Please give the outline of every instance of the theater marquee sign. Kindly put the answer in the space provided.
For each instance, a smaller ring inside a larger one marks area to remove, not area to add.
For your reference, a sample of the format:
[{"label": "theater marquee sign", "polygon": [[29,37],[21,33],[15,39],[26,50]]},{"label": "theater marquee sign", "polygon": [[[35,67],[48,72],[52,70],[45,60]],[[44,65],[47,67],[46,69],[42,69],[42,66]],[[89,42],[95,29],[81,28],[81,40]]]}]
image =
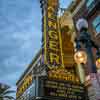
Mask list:
[{"label": "theater marquee sign", "polygon": [[26,90],[27,88],[28,90],[28,88],[32,83],[33,79],[32,78],[32,73],[29,73],[24,79],[20,85],[18,89],[17,87],[17,91],[16,96],[17,98],[23,94]]},{"label": "theater marquee sign", "polygon": [[58,20],[57,16],[58,6],[58,0],[48,0],[47,9],[45,9],[46,12],[44,16],[44,60],[45,64],[47,64],[49,68],[50,69],[63,67],[62,53],[61,42],[61,38],[59,28]]},{"label": "theater marquee sign", "polygon": [[70,81],[63,81],[55,80],[41,79],[40,83],[41,81],[41,86],[40,86],[42,90],[42,95],[40,95],[41,97],[46,98],[56,98],[56,100],[60,100],[60,98],[65,100],[65,99],[68,100],[85,100],[85,98],[86,94],[85,96],[84,86],[81,84],[74,83]]}]

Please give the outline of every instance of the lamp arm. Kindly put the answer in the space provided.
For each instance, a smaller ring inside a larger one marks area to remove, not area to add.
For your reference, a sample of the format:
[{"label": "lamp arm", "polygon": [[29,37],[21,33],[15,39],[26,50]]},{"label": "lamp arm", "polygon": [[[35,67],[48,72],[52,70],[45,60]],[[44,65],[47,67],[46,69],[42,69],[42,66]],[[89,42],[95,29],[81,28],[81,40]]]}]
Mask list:
[{"label": "lamp arm", "polygon": [[95,49],[99,51],[99,46],[97,45],[96,44],[92,39],[91,42],[91,43],[94,48],[97,48]]}]

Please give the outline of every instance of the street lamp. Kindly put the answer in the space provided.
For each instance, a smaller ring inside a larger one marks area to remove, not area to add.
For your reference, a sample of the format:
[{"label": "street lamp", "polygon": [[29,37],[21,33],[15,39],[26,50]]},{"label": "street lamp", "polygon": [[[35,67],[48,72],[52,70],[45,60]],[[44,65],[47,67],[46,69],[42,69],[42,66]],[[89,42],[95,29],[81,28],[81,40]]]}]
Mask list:
[{"label": "street lamp", "polygon": [[[76,27],[77,29],[80,33],[79,38],[77,38],[75,42],[76,42],[76,48],[77,50],[78,48],[77,53],[76,52],[74,58],[76,62],[77,63],[78,63],[77,61],[78,60],[80,64],[81,63],[86,64],[87,60],[86,62],[87,59],[89,64],[89,69],[90,73],[97,73],[96,65],[95,64],[93,55],[92,48],[96,48],[98,52],[98,47],[91,38],[91,37],[88,31],[87,32],[88,28],[88,24],[86,20],[82,18],[78,20],[76,24]],[[80,52],[80,49],[84,49],[84,48],[86,49]],[[77,60],[76,61],[76,58],[77,56]]]},{"label": "street lamp", "polygon": [[[96,79],[98,84],[98,86],[100,86],[100,82],[97,71],[97,68],[100,68],[100,52],[99,48],[91,38],[90,33],[88,31],[88,24],[86,20],[82,18],[78,20],[76,24],[76,27],[77,29],[80,33],[79,37],[75,40],[76,44],[76,49],[77,51],[74,56],[75,62],[78,64],[88,64],[87,68],[88,70],[88,77],[90,74],[90,78],[92,81],[91,81],[94,88],[96,88],[96,92],[98,91],[97,84],[94,85],[93,81],[95,80],[93,80],[95,76]],[[96,54],[97,58],[96,56],[96,62],[95,62],[93,54],[93,48],[96,48],[97,53]]]},{"label": "street lamp", "polygon": [[[76,27],[77,29],[80,33],[79,37],[75,40],[76,44],[76,47],[77,51],[74,56],[75,61],[76,63],[85,64],[87,63],[88,64],[87,68],[88,66],[88,70],[89,74],[95,73],[93,74],[97,73],[97,68],[99,68],[100,66],[100,49],[99,48],[91,38],[90,33],[88,31],[88,24],[86,20],[82,18],[78,20],[76,24]],[[96,54],[97,58],[96,56],[96,62],[95,62],[92,50],[94,49],[92,48],[96,48],[97,52]],[[85,56],[82,56],[82,52],[83,54]],[[77,56],[81,56],[81,60],[80,57]],[[81,51],[82,49],[83,51],[84,52]]]}]

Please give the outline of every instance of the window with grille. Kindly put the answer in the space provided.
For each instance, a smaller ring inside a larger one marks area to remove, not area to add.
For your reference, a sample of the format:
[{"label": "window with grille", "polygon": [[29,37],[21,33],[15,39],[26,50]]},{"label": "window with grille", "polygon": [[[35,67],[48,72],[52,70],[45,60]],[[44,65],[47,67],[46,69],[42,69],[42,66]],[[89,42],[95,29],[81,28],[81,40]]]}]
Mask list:
[{"label": "window with grille", "polygon": [[98,15],[93,21],[93,23],[92,23],[95,30],[97,34],[96,35],[100,33],[100,15]]},{"label": "window with grille", "polygon": [[87,0],[86,5],[89,11],[90,11],[94,8],[95,4],[95,0]]}]

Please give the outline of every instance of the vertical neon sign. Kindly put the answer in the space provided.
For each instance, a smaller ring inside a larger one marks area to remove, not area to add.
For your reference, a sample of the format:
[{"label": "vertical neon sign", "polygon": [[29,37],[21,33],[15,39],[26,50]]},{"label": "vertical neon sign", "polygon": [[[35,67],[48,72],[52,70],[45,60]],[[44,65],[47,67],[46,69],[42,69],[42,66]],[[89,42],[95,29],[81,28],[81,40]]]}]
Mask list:
[{"label": "vertical neon sign", "polygon": [[44,29],[43,28],[44,32],[44,61],[46,65],[47,65],[49,69],[60,68],[64,67],[63,66],[62,52],[61,39],[59,28],[59,24],[57,15],[59,3],[58,4],[58,0],[48,0],[47,5],[45,10],[44,19],[43,17],[44,21],[44,27],[43,25]]}]

